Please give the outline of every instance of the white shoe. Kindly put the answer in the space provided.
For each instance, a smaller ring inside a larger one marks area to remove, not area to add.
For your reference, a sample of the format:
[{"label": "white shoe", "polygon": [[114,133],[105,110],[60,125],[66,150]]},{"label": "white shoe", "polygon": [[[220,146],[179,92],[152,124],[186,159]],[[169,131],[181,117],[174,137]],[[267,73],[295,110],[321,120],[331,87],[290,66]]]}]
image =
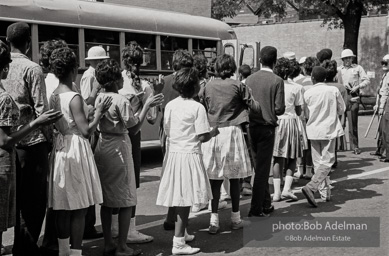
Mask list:
[{"label": "white shoe", "polygon": [[[228,204],[226,201],[219,201],[218,210],[226,208]],[[211,201],[210,201],[208,206],[208,210],[212,211],[210,210],[212,210]]]},{"label": "white shoe", "polygon": [[240,222],[231,222],[231,228],[234,230],[242,229],[244,227],[244,223],[243,220],[238,221]]},{"label": "white shoe", "polygon": [[193,248],[190,246],[186,244],[182,244],[184,245],[179,245],[173,246],[172,250],[172,254],[175,255],[190,255],[198,253],[200,250],[200,248]]},{"label": "white shoe", "polygon": [[230,195],[226,194],[224,194],[220,196],[220,201],[222,201],[231,200],[231,199]]},{"label": "white shoe", "polygon": [[82,256],[82,250],[78,250],[72,249],[71,250],[70,256]]},{"label": "white shoe", "polygon": [[202,204],[195,204],[194,206],[193,204],[191,211],[194,213],[196,213],[202,210],[206,209],[207,205],[205,204],[206,205]]},{"label": "white shoe", "polygon": [[154,238],[151,236],[143,234],[138,231],[136,231],[128,234],[126,243],[134,244],[138,244],[152,242]]},{"label": "white shoe", "polygon": [[281,201],[281,194],[273,194],[273,202],[277,202]]},{"label": "white shoe", "polygon": [[282,192],[281,197],[283,199],[289,199],[295,201],[299,200],[298,199],[297,197],[293,192],[289,191],[284,191],[286,192]]}]

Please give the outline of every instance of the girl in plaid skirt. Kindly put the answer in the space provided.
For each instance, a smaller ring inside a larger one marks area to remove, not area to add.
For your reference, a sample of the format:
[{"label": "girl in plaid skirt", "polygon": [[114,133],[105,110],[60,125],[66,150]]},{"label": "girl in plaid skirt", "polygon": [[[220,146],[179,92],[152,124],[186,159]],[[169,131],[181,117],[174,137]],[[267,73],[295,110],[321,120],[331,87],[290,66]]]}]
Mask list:
[{"label": "girl in plaid skirt", "polygon": [[[278,125],[276,128],[275,141],[273,153],[274,160],[273,171],[273,180],[274,190],[273,201],[279,201],[284,198],[286,199],[297,200],[297,197],[292,192],[291,187],[293,180],[293,172],[296,167],[296,161],[298,157],[302,157],[303,151],[307,144],[307,140],[305,132],[301,127],[303,127],[300,117],[302,110],[302,105],[304,105],[302,86],[293,82],[292,80],[299,72],[299,67],[297,61],[284,58],[278,59],[274,69],[274,73],[284,79],[285,101],[285,113],[278,117]],[[287,162],[287,168],[284,187],[281,194],[281,180],[285,162]]]},{"label": "girl in plaid skirt", "polygon": [[212,210],[210,222],[209,233],[214,234],[219,231],[218,207],[220,196],[220,189],[225,177],[230,180],[230,192],[232,203],[232,212],[231,217],[232,229],[239,229],[243,227],[243,223],[240,217],[239,205],[240,191],[240,187],[239,180],[252,175],[252,167],[241,126],[249,122],[248,107],[253,111],[260,111],[259,103],[254,100],[251,95],[246,86],[238,81],[231,79],[236,70],[236,65],[232,56],[225,54],[217,58],[215,65],[217,77],[206,85],[202,96],[207,112],[210,125],[214,127],[219,127],[220,135],[210,140],[209,142],[202,145],[204,164],[209,176],[213,195],[213,199],[211,204]]}]

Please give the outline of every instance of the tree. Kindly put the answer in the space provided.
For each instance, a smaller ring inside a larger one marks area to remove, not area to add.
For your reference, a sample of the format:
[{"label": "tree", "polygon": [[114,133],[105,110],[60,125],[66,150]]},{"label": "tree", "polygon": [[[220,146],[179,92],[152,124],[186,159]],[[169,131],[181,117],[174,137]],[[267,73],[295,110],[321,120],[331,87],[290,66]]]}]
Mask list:
[{"label": "tree", "polygon": [[[344,29],[344,42],[343,47],[353,50],[354,54],[357,56],[359,30],[362,16],[366,14],[374,8],[388,8],[389,4],[388,0],[297,0],[293,1],[283,0],[244,0],[243,4],[247,4],[259,8],[254,11],[255,15],[268,17],[273,14],[276,14],[283,18],[286,14],[286,9],[287,5],[299,11],[299,15],[319,15],[323,20],[323,25],[327,24],[329,29],[336,28]],[[236,15],[238,8],[242,7],[242,1],[236,1],[228,0],[231,2],[239,2],[240,5],[225,5],[221,10],[229,14],[225,16],[232,17]],[[227,1],[214,0],[213,8],[217,9],[219,8],[219,4]],[[220,11],[218,17],[222,16]]]}]

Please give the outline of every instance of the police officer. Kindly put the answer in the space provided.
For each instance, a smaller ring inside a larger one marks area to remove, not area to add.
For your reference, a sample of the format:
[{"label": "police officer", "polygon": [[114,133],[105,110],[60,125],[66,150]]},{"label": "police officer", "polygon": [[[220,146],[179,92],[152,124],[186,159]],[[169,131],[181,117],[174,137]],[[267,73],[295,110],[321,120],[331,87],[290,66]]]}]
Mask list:
[{"label": "police officer", "polygon": [[383,117],[380,126],[382,144],[386,149],[386,157],[380,160],[382,162],[389,162],[389,135],[388,131],[389,127],[389,106],[388,102],[389,96],[389,54],[386,54],[381,62],[384,73],[381,82],[380,87],[379,96],[377,96],[377,103],[375,108],[378,108],[379,115],[383,115]]},{"label": "police officer", "polygon": [[346,106],[347,116],[349,124],[349,134],[351,147],[354,151],[354,154],[360,154],[361,150],[359,149],[358,140],[358,121],[359,101],[360,89],[364,88],[370,84],[370,81],[365,71],[360,65],[353,63],[355,56],[351,49],[344,49],[341,54],[341,58],[344,64],[338,68],[338,81],[344,85],[347,90],[347,99]]}]

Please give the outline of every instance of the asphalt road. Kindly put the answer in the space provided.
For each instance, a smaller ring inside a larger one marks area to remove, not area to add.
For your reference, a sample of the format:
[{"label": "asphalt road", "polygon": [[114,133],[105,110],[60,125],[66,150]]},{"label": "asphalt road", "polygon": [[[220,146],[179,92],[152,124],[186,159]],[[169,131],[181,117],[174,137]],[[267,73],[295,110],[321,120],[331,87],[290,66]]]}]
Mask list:
[{"label": "asphalt road", "polygon": [[[286,246],[281,242],[266,247],[260,244],[244,243],[243,238],[245,230],[230,230],[230,219],[231,205],[219,212],[221,226],[220,233],[216,235],[210,235],[207,231],[209,223],[209,211],[205,210],[190,216],[189,233],[196,234],[196,239],[190,245],[201,248],[199,255],[300,255],[319,256],[323,255],[382,256],[389,255],[389,228],[388,204],[389,200],[389,164],[382,163],[369,154],[375,149],[375,143],[374,136],[378,122],[374,123],[368,138],[363,138],[367,126],[371,116],[360,116],[359,131],[362,154],[356,156],[350,151],[339,152],[338,167],[331,175],[331,179],[337,181],[332,192],[332,198],[330,202],[322,202],[318,198],[319,208],[313,208],[309,206],[301,192],[301,187],[308,181],[300,180],[294,184],[294,190],[299,199],[295,202],[282,201],[273,203],[276,209],[270,218],[285,218],[294,217],[301,222],[314,220],[319,217],[379,217],[379,230],[378,235],[373,232],[361,239],[372,241],[373,247],[358,247],[354,245],[345,247],[338,247],[333,243],[325,243],[320,246],[311,246],[308,241],[302,247]],[[138,245],[130,245],[134,248],[142,248],[144,256],[159,255],[171,255],[173,231],[164,231],[162,225],[167,209],[155,205],[161,170],[162,156],[159,149],[142,151],[142,162],[141,187],[138,191],[137,221],[139,231],[154,236],[154,241],[148,244]],[[83,254],[87,256],[103,255],[103,239],[97,240],[85,240]],[[250,197],[243,197],[241,201],[241,217],[247,216],[250,205]],[[4,234],[4,243],[9,246],[12,242],[12,229]],[[259,240],[266,243],[282,233],[272,234]],[[100,220],[98,216],[97,226],[100,230]],[[260,228],[256,231],[260,234],[264,232]],[[353,232],[348,230],[348,235],[353,236]]]}]

